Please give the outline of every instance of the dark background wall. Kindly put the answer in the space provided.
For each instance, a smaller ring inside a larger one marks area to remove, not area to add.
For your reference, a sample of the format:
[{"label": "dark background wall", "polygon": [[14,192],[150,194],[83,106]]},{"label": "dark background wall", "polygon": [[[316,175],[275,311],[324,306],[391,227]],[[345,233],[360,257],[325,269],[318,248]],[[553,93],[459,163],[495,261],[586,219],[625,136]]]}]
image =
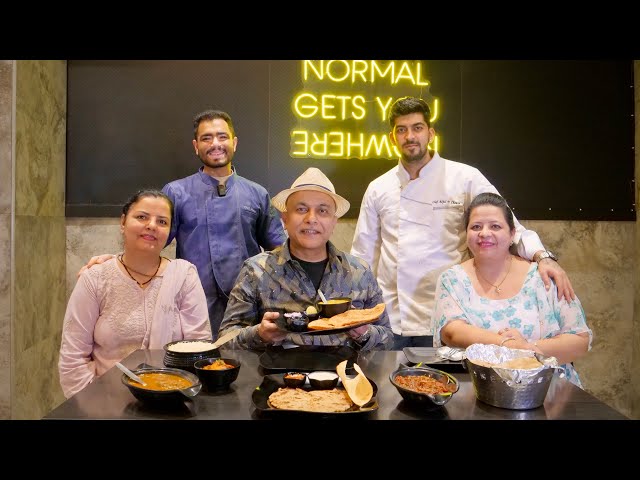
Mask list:
[{"label": "dark background wall", "polygon": [[[169,181],[192,174],[200,165],[191,145],[193,115],[207,108],[225,109],[234,119],[239,146],[233,161],[238,173],[265,186],[272,195],[289,185],[307,166],[321,167],[352,206],[346,217],[357,218],[361,198],[369,182],[395,165],[397,158],[292,159],[290,131],[305,123],[292,112],[292,98],[311,85],[302,81],[300,61],[68,61],[67,181],[66,216],[116,216],[127,197],[140,187],[161,187]],[[634,171],[633,64],[622,61],[420,61],[431,86],[426,88],[408,84],[368,93],[423,96],[427,101],[440,100],[440,114],[434,124],[441,141],[440,155],[478,167],[508,200],[520,219],[635,220]],[[367,118],[367,130],[388,133],[389,125],[372,115]]]}]

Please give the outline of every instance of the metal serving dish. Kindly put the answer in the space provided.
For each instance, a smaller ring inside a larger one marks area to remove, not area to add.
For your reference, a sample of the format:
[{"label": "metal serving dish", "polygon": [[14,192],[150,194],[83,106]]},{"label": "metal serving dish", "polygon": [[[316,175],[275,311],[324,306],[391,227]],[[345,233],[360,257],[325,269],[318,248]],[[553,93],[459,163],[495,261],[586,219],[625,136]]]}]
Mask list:
[{"label": "metal serving dish", "polygon": [[470,373],[477,399],[493,406],[509,409],[520,410],[537,408],[543,404],[555,370],[554,368],[545,368],[533,375],[527,377],[519,383],[507,382],[498,374],[494,368],[482,366],[465,359],[467,368]]},{"label": "metal serving dish", "polygon": [[[459,389],[459,384],[456,378],[446,372],[428,367],[410,367],[401,364],[398,369],[391,373],[389,377],[390,381],[396,388],[405,401],[409,403],[424,406],[441,406],[447,403]],[[396,376],[419,376],[425,375],[450,386],[451,391],[443,394],[432,394],[422,393],[407,389],[396,382]]]}]

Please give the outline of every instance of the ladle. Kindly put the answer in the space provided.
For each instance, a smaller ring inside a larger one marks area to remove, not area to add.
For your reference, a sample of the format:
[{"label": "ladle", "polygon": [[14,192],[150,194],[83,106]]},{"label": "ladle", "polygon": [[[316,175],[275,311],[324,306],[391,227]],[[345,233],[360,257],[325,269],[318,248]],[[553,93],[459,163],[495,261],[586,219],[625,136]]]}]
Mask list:
[{"label": "ladle", "polygon": [[230,341],[234,338],[241,333],[242,329],[238,328],[231,331],[231,332],[227,333],[219,338],[215,341],[212,347],[214,348],[218,348],[222,345]]},{"label": "ladle", "polygon": [[144,386],[148,385],[139,377],[119,362],[116,362],[116,366],[131,379]]}]

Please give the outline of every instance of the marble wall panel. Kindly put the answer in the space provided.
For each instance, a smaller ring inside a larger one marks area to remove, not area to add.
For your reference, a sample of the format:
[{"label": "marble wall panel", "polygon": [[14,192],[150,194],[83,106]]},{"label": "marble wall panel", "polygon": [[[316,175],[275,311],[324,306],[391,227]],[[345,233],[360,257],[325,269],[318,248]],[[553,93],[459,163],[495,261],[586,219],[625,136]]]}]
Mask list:
[{"label": "marble wall panel", "polygon": [[11,268],[11,245],[10,241],[11,233],[11,218],[10,214],[0,214],[0,420],[11,418],[11,395],[12,391],[11,378]]},{"label": "marble wall panel", "polygon": [[4,60],[0,60],[0,214],[10,214],[11,210],[12,192],[11,186],[12,182],[12,164],[11,160],[12,140],[12,114],[13,84],[13,61]]},{"label": "marble wall panel", "polygon": [[62,397],[57,378],[57,354],[59,350],[61,326],[66,302],[66,232],[64,212],[66,149],[66,61],[18,61],[15,65],[16,78],[15,111],[15,123],[14,220],[12,307],[12,374],[11,419],[38,419],[59,403]]},{"label": "marble wall panel", "polygon": [[17,355],[14,361],[14,391],[12,407],[12,419],[40,419],[50,411],[65,400],[60,387],[57,371],[59,344],[47,338]]},{"label": "marble wall panel", "polygon": [[[65,273],[66,269],[65,244],[65,219],[61,217],[47,217],[15,216],[15,236],[21,240],[14,245],[15,259],[14,312],[14,345],[16,349],[15,359],[19,358],[21,354],[48,339],[59,344],[62,322],[66,305],[66,290]],[[52,252],[63,252],[56,255]]]},{"label": "marble wall panel", "polygon": [[17,215],[65,216],[66,136],[66,61],[18,61],[16,69],[16,131],[15,148],[16,154],[15,191],[15,210]]},{"label": "marble wall panel", "polygon": [[11,374],[12,365],[11,360],[11,229],[12,189],[12,148],[13,72],[14,62],[9,60],[0,60],[0,420],[11,419],[11,397],[12,393]]}]

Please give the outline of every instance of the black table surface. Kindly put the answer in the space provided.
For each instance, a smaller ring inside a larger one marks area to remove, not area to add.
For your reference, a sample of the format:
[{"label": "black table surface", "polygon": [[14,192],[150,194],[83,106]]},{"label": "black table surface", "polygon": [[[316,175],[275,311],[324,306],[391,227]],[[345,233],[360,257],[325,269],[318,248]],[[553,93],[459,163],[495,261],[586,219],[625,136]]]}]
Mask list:
[{"label": "black table surface", "polygon": [[[377,400],[380,408],[363,416],[371,420],[411,420],[422,419],[485,420],[625,420],[625,416],[590,394],[575,386],[565,379],[553,378],[543,406],[530,410],[512,410],[493,407],[476,399],[474,388],[468,373],[454,373],[460,384],[460,389],[446,405],[433,409],[426,409],[407,404],[389,380],[389,374],[407,360],[402,351],[375,351],[360,355],[358,363],[368,377],[378,385]],[[114,367],[77,394],[51,411],[43,419],[183,419],[206,420],[249,420],[275,417],[261,412],[253,406],[252,393],[262,382],[264,375],[273,372],[265,372],[259,363],[259,354],[247,351],[230,351],[222,353],[239,359],[242,363],[238,378],[227,391],[211,393],[203,390],[195,397],[172,409],[150,408],[137,400],[121,382],[122,373]],[[164,350],[137,350],[121,362],[132,370],[142,363],[163,367]]]}]

